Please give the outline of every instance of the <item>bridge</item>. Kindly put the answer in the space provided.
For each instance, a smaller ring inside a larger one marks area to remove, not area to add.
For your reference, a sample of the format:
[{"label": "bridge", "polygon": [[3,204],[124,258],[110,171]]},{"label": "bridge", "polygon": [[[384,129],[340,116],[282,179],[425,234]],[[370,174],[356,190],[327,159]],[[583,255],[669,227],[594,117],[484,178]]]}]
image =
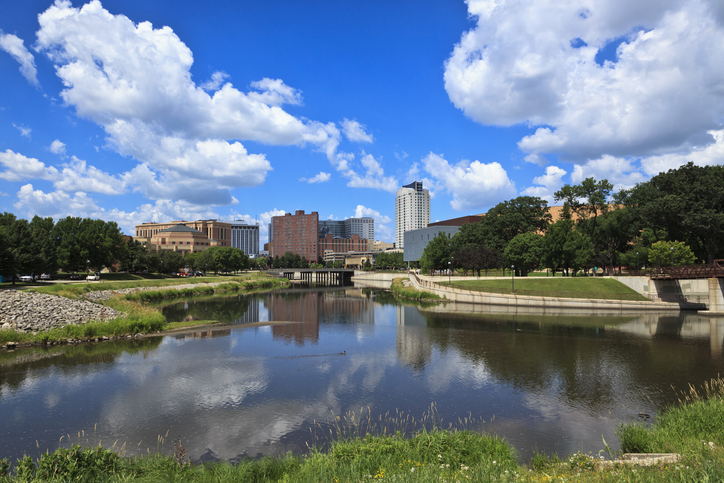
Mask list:
[{"label": "bridge", "polygon": [[712,278],[724,278],[724,259],[720,259],[711,264],[705,264],[678,266],[655,268],[651,269],[649,273],[649,277],[654,280],[670,280],[689,279]]},{"label": "bridge", "polygon": [[[320,285],[349,285],[353,276],[355,271],[352,269],[276,269],[269,272],[280,277],[284,277],[290,280],[299,280],[309,283],[313,282]],[[299,278],[296,277],[298,273]]]},{"label": "bridge", "polygon": [[651,268],[648,274],[650,279],[658,284],[665,284],[669,281],[677,286],[681,286],[681,281],[688,280],[706,279],[708,292],[707,311],[702,313],[717,314],[724,314],[724,259],[720,259],[711,264],[705,264]]}]

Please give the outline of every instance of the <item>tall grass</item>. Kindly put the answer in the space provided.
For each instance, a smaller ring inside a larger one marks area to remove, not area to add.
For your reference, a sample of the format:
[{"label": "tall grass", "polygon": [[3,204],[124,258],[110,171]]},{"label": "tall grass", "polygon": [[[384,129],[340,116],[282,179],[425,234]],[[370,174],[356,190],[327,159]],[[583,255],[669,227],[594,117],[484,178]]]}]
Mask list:
[{"label": "tall grass", "polygon": [[392,283],[391,288],[392,293],[400,297],[407,299],[420,301],[421,300],[441,300],[441,297],[431,292],[425,291],[419,291],[413,287],[404,287],[403,281],[408,279],[405,276],[400,278],[395,278]]},{"label": "tall grass", "polygon": [[142,301],[152,301],[173,298],[206,295],[225,292],[248,291],[260,289],[268,289],[288,286],[289,282],[287,279],[280,279],[261,278],[245,281],[236,281],[224,283],[214,286],[196,286],[180,289],[173,289],[141,291],[125,295],[125,300]]}]

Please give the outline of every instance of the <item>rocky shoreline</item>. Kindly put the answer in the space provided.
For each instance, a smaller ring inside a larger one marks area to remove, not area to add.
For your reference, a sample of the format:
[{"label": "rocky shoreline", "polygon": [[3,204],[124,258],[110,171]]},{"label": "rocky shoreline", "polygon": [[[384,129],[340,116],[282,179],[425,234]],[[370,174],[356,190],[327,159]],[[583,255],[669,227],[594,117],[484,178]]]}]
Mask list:
[{"label": "rocky shoreline", "polygon": [[17,290],[2,290],[0,294],[0,329],[16,331],[22,333],[33,333],[44,332],[69,325],[85,324],[91,321],[108,321],[123,315],[121,312],[99,304],[84,300],[75,300],[53,295]]}]

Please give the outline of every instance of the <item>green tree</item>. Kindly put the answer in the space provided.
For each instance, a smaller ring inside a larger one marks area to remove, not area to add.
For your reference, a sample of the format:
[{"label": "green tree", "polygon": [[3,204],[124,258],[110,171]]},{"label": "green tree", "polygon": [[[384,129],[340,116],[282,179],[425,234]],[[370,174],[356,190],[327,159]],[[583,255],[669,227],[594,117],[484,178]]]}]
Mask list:
[{"label": "green tree", "polygon": [[11,278],[14,285],[15,281],[14,277],[17,272],[13,249],[10,246],[8,237],[6,234],[6,227],[1,225],[0,225],[0,276],[4,277]]},{"label": "green tree", "polygon": [[636,236],[632,220],[631,211],[625,208],[620,208],[611,210],[598,217],[599,219],[596,237],[593,244],[599,247],[599,254],[604,266],[608,267],[609,274],[612,274],[615,266],[620,264],[622,259],[621,253],[627,250],[630,243]]},{"label": "green tree", "polygon": [[593,177],[583,180],[579,185],[565,185],[558,191],[553,194],[556,201],[563,201],[565,206],[569,207],[571,211],[579,216],[579,223],[583,223],[588,220],[585,224],[585,230],[591,239],[595,239],[599,216],[607,212],[609,207],[608,201],[614,186],[605,179],[597,182]]},{"label": "green tree", "polygon": [[102,220],[86,218],[81,222],[81,246],[87,256],[89,266],[95,270],[93,271],[99,272],[105,267],[111,269],[116,262],[121,258],[124,241],[123,236],[116,222],[106,222]]},{"label": "green tree", "polygon": [[146,248],[139,241],[130,240],[123,244],[120,261],[120,271],[140,271],[145,268],[143,258],[146,252]]},{"label": "green tree", "polygon": [[680,240],[691,248],[697,258],[712,263],[714,259],[724,258],[724,166],[697,166],[690,162],[685,166],[656,175],[647,182],[638,184],[632,190],[625,190],[617,194],[617,199],[633,210],[640,225],[656,230],[665,230],[667,240]]},{"label": "green tree", "polygon": [[375,267],[379,269],[396,269],[405,266],[405,263],[403,257],[403,253],[390,253],[384,252],[378,254],[375,260]]},{"label": "green tree", "polygon": [[551,221],[551,216],[548,210],[546,201],[538,197],[522,196],[500,203],[489,210],[479,223],[463,225],[453,238],[453,244],[455,252],[468,246],[484,246],[502,253],[508,243],[520,233],[534,232],[543,233]]},{"label": "green tree", "polygon": [[83,270],[87,266],[88,254],[83,245],[82,226],[82,219],[78,217],[69,217],[58,220],[52,232],[56,242],[56,249],[57,261],[61,269],[67,272],[75,272]]},{"label": "green tree", "polygon": [[55,240],[53,236],[54,223],[52,217],[42,218],[36,215],[29,223],[30,235],[29,246],[29,250],[36,255],[36,263],[32,271],[37,274],[44,273],[55,273],[58,269]]},{"label": "green tree", "polygon": [[423,251],[422,255],[419,262],[422,269],[426,271],[439,270],[444,270],[448,268],[451,261],[452,249],[452,244],[450,235],[440,231],[437,236],[427,244]]},{"label": "green tree", "polygon": [[543,255],[544,245],[543,236],[536,233],[529,232],[517,235],[505,248],[504,255],[506,261],[506,265],[514,265],[516,270],[521,276],[525,276],[539,265]]},{"label": "green tree", "polygon": [[656,266],[671,266],[673,261],[674,266],[693,264],[697,260],[691,248],[682,242],[674,241],[660,241],[653,244],[648,253],[648,259],[650,264]]},{"label": "green tree", "polygon": [[177,272],[184,264],[183,256],[176,251],[172,250],[164,250],[159,253],[160,261],[160,273],[170,273]]},{"label": "green tree", "polygon": [[14,276],[18,274],[36,274],[35,271],[40,263],[40,254],[33,252],[30,242],[31,234],[28,221],[24,219],[17,219],[14,214],[5,212],[0,217],[0,226],[4,229],[9,255],[5,257],[9,265],[3,270],[10,276]]},{"label": "green tree", "polygon": [[487,248],[483,246],[467,246],[465,248],[455,251],[453,255],[455,268],[462,268],[466,275],[468,270],[477,272],[478,277],[483,269],[487,274],[488,270],[502,268],[505,263],[501,254],[495,250]]}]

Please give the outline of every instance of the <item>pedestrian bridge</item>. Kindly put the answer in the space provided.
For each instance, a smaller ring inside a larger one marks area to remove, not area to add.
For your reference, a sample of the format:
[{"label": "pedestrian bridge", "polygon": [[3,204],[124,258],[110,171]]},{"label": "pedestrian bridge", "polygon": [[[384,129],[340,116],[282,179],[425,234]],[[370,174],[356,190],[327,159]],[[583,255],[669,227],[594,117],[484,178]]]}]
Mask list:
[{"label": "pedestrian bridge", "polygon": [[269,272],[279,277],[284,277],[292,281],[297,280],[320,285],[350,285],[352,277],[354,276],[355,270],[351,269],[276,269]]}]

